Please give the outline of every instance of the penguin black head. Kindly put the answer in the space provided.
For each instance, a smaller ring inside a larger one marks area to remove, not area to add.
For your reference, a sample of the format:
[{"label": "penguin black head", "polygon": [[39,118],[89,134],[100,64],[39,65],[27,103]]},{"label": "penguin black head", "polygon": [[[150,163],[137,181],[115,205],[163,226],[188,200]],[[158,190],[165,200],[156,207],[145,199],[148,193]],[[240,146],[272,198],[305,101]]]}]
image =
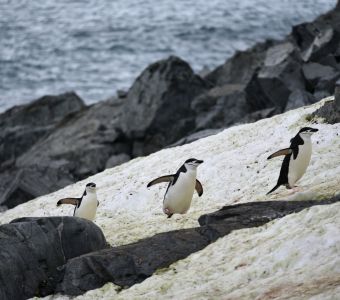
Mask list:
[{"label": "penguin black head", "polygon": [[319,130],[314,128],[308,127],[303,127],[298,133],[299,135],[303,137],[310,136]]},{"label": "penguin black head", "polygon": [[94,183],[88,183],[86,186],[86,191],[91,192],[95,191],[96,189],[96,184]]},{"label": "penguin black head", "polygon": [[194,158],[189,158],[191,159],[186,160],[184,164],[186,167],[191,168],[196,168],[201,164],[203,163],[203,160],[199,160]]}]

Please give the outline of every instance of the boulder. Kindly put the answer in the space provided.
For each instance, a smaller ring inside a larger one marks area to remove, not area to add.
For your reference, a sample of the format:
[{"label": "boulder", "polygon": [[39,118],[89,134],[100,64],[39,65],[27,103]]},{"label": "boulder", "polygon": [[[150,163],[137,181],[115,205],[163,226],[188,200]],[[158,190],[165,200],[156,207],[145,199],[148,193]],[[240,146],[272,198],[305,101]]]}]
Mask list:
[{"label": "boulder", "polygon": [[310,61],[316,62],[320,59],[326,56],[331,53],[334,53],[337,48],[339,44],[339,32],[335,31],[328,21],[323,21],[323,18],[322,18],[310,23],[304,23],[293,27],[292,33],[292,37],[300,49],[302,58],[305,62]]},{"label": "boulder", "polygon": [[229,59],[225,63],[206,75],[206,76],[203,78],[214,86],[222,86],[228,84],[242,84],[246,85],[250,81],[254,74],[263,64],[265,57],[265,53],[268,48],[274,44],[271,40],[266,42],[257,44],[253,47],[248,50],[244,51],[238,51]]},{"label": "boulder", "polygon": [[15,107],[0,114],[0,154],[1,160],[0,165],[8,165],[9,161],[14,162],[17,157],[29,149],[35,143],[40,139],[52,131],[59,122],[66,117],[85,108],[85,106],[82,100],[73,92],[71,92],[55,96],[45,96],[29,104]]},{"label": "boulder", "polygon": [[0,230],[0,299],[22,300],[36,296],[40,297],[45,296],[54,292],[57,282],[61,280],[60,274],[57,268],[63,265],[70,259],[92,251],[103,249],[107,247],[106,240],[100,228],[90,221],[84,219],[73,217],[51,217],[47,218],[28,218],[16,219],[9,224],[1,225]]},{"label": "boulder", "polygon": [[130,160],[131,158],[130,156],[124,153],[119,154],[115,155],[114,155],[110,157],[106,163],[105,167],[106,169],[111,168],[112,168],[119,165],[124,163]]},{"label": "boulder", "polygon": [[133,149],[134,153],[139,153],[148,154],[174,142],[192,131],[195,126],[195,121],[193,112],[191,108],[191,101],[200,94],[204,92],[208,89],[207,83],[193,72],[188,63],[176,57],[171,56],[168,59],[159,61],[147,67],[137,79],[129,90],[124,103],[124,118],[122,123],[123,131],[128,137],[136,142],[135,146],[140,146],[140,149]]},{"label": "boulder", "polygon": [[286,111],[287,111],[303,106],[312,104],[316,102],[317,100],[312,94],[306,91],[302,90],[297,90],[293,92],[289,95],[289,96],[285,110]]},{"label": "boulder", "polygon": [[305,86],[304,79],[301,72],[301,65],[299,57],[292,43],[288,42],[284,42],[267,49],[264,66],[253,77],[246,88],[246,98],[249,105],[253,111],[271,107],[274,106],[279,107],[283,111],[286,105],[289,95],[296,90],[303,90]]},{"label": "boulder", "polygon": [[335,69],[329,66],[322,65],[317,63],[309,62],[311,63],[307,63],[302,66],[302,70],[307,83],[307,87],[311,90],[315,87],[320,80],[323,79],[327,81],[332,80],[332,78],[335,84],[335,79],[333,79],[340,76],[339,72]]},{"label": "boulder", "polygon": [[56,292],[69,295],[79,295],[88,290],[98,288],[109,282],[126,288],[141,282],[152,275],[157,270],[168,267],[173,263],[193,253],[202,249],[219,238],[228,234],[234,230],[260,226],[277,218],[281,218],[289,214],[298,212],[306,208],[316,205],[325,205],[340,201],[340,196],[332,199],[321,201],[268,201],[247,203],[225,207],[214,213],[202,216],[198,219],[201,227],[185,229],[161,233],[149,238],[143,239],[135,243],[109,249],[102,250],[78,257],[69,260],[60,271],[64,279],[56,286]]},{"label": "boulder", "polygon": [[125,137],[120,128],[122,112],[122,103],[116,99],[113,99],[90,106],[71,118],[59,123],[57,127],[50,135],[36,143],[32,148],[17,159],[16,164],[17,168],[29,167],[33,165],[37,165],[48,168],[63,168],[72,174],[76,180],[80,180],[105,169],[105,165],[108,159],[113,155],[130,151],[129,142],[125,140]]},{"label": "boulder", "polygon": [[186,144],[191,143],[199,139],[207,137],[213,135],[217,134],[222,131],[224,130],[224,128],[220,128],[218,129],[207,129],[200,131],[194,133],[179,140],[173,144],[170,145],[166,148],[171,147],[180,146]]},{"label": "boulder", "polygon": [[326,103],[312,114],[313,117],[320,117],[324,119],[324,121],[330,124],[340,123],[340,82],[337,82],[335,89],[335,98],[334,100],[326,101]]},{"label": "boulder", "polygon": [[11,169],[0,174],[0,207],[12,208],[18,205],[40,196],[50,193],[51,191],[59,189],[74,182],[74,178],[68,171],[63,168],[42,167],[37,165],[36,166],[25,167],[20,169]]},{"label": "boulder", "polygon": [[218,86],[197,97],[192,103],[192,108],[195,112],[196,116],[195,123],[196,130],[212,129],[217,128],[225,128],[233,124],[246,115],[250,110],[247,104],[244,90],[245,86],[237,84],[228,84],[223,86]]}]

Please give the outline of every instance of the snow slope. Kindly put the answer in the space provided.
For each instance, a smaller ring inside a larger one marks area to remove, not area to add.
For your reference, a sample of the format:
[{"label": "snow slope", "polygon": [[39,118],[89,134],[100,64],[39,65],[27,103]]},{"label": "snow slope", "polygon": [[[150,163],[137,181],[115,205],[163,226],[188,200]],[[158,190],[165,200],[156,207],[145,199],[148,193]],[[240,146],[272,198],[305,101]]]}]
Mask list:
[{"label": "snow slope", "polygon": [[[55,208],[58,198],[69,196],[80,196],[86,183],[92,181],[97,184],[100,204],[95,222],[101,227],[108,241],[113,245],[127,244],[156,233],[177,229],[198,226],[197,220],[200,215],[217,210],[227,204],[278,199],[321,199],[333,196],[340,192],[340,124],[330,125],[318,120],[316,124],[309,123],[310,114],[332,97],[313,105],[297,109],[256,123],[232,127],[220,133],[183,146],[163,150],[146,157],[133,160],[123,165],[105,171],[49,195],[38,198],[0,214],[0,223],[6,223],[15,218],[25,216],[72,215],[72,207]],[[275,298],[318,299],[334,299],[340,292],[340,203],[326,206],[314,207],[269,223],[259,228],[236,231],[183,260],[176,263],[141,283],[117,294],[115,285],[110,284],[81,296],[76,299],[156,299],[160,297],[167,299],[217,299],[271,299]],[[155,177],[175,172],[184,161],[191,157],[205,160],[198,170],[198,177],[204,188],[204,194],[200,198],[195,194],[190,211],[185,215],[175,215],[169,220],[162,212],[162,200],[166,185],[157,185],[147,190],[146,184]],[[291,138],[305,125],[320,129],[313,137],[313,151],[311,164],[299,183],[303,191],[289,196],[289,191],[282,187],[269,197],[265,195],[276,183],[282,158],[266,161],[267,156],[276,150],[287,147]],[[70,299],[64,296],[52,296],[45,299]]]}]

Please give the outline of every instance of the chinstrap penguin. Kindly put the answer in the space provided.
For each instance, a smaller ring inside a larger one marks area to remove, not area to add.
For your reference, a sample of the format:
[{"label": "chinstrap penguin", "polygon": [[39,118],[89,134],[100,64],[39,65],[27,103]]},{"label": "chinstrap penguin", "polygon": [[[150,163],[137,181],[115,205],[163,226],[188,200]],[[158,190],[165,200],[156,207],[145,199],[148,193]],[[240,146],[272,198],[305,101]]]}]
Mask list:
[{"label": "chinstrap penguin", "polygon": [[203,189],[202,185],[196,178],[197,168],[203,161],[192,158],[187,160],[186,160],[184,164],[180,167],[176,173],[171,175],[166,175],[153,180],[149,183],[148,183],[147,187],[160,183],[165,182],[169,182],[167,189],[164,196],[163,205],[163,212],[168,215],[168,219],[175,213],[183,214],[187,212],[190,207],[195,188],[200,197],[203,193]]},{"label": "chinstrap penguin", "polygon": [[282,164],[279,177],[276,186],[267,193],[267,195],[271,193],[277,189],[281,185],[285,185],[289,189],[294,188],[295,183],[303,176],[310,162],[312,150],[311,135],[319,130],[309,127],[303,127],[298,133],[295,137],[291,139],[291,143],[289,148],[282,149],[274,153],[267,158],[268,159],[283,155],[285,156]]},{"label": "chinstrap penguin", "polygon": [[60,206],[62,204],[70,204],[75,205],[74,214],[73,213],[74,216],[83,218],[93,221],[96,215],[97,206],[99,205],[99,201],[97,200],[96,189],[96,184],[94,183],[88,183],[83,194],[80,198],[65,198],[61,199],[57,202],[57,206]]}]

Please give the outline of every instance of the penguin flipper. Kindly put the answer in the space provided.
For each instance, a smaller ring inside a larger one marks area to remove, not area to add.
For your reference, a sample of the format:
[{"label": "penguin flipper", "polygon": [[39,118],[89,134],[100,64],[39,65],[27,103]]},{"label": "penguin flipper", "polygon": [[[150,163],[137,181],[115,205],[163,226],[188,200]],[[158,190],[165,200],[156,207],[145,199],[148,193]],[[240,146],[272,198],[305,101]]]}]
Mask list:
[{"label": "penguin flipper", "polygon": [[175,176],[173,175],[165,175],[167,176],[162,176],[153,180],[152,181],[148,183],[147,187],[149,187],[156,184],[166,182],[172,182],[174,180]]},{"label": "penguin flipper", "polygon": [[67,204],[78,205],[80,200],[79,198],[62,198],[64,199],[60,199],[57,203],[57,206],[59,206],[63,204]]},{"label": "penguin flipper", "polygon": [[281,184],[278,184],[265,195],[267,195],[271,193],[276,190],[276,189],[280,187]]},{"label": "penguin flipper", "polygon": [[203,187],[199,180],[196,179],[195,189],[199,196],[200,197],[203,193]]},{"label": "penguin flipper", "polygon": [[268,160],[278,156],[284,155],[288,155],[292,153],[294,151],[290,148],[284,148],[286,149],[282,149],[277,151],[269,156],[267,159]]}]

